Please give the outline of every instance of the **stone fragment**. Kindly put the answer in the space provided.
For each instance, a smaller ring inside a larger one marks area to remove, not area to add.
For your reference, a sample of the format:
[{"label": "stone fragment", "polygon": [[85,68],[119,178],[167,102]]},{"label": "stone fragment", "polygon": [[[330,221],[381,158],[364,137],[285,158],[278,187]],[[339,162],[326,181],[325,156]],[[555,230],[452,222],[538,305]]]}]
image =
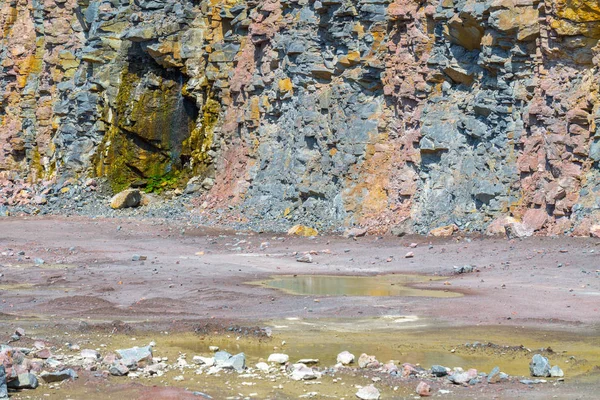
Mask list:
[{"label": "stone fragment", "polygon": [[352,238],[365,236],[367,233],[367,229],[361,228],[352,228],[344,231],[343,236],[346,238]]},{"label": "stone fragment", "polygon": [[421,381],[417,386],[416,388],[416,392],[419,396],[424,397],[431,396],[431,389],[430,385],[425,382]]},{"label": "stone fragment", "polygon": [[452,224],[453,225],[449,225],[440,227],[433,229],[429,232],[431,236],[438,237],[448,237],[452,236],[454,232],[455,232],[459,229],[456,225]]},{"label": "stone fragment", "polygon": [[369,385],[359,389],[356,393],[356,397],[362,400],[376,400],[380,399],[380,393],[378,389],[373,385]]},{"label": "stone fragment", "polygon": [[49,372],[45,371],[40,374],[40,376],[44,381],[48,383],[59,382],[70,379],[73,380],[78,378],[78,374],[74,370],[69,368],[70,369],[65,369],[60,371],[54,372]]},{"label": "stone fragment", "polygon": [[269,356],[267,361],[280,364],[284,364],[289,361],[289,356],[286,354],[278,353],[274,353]]},{"label": "stone fragment", "polygon": [[499,367],[495,367],[490,373],[487,377],[487,382],[491,384],[493,384],[501,382],[508,380],[508,375],[504,374],[506,373],[501,372]]},{"label": "stone fragment", "polygon": [[289,229],[287,234],[290,235],[302,236],[307,237],[316,236],[318,235],[318,231],[316,229],[308,227],[309,226],[300,225],[296,225]]},{"label": "stone fragment", "polygon": [[260,362],[256,364],[256,368],[261,371],[267,373],[269,372],[270,368],[268,364],[264,362]]},{"label": "stone fragment", "polygon": [[94,360],[97,360],[101,358],[101,356],[99,352],[95,350],[89,349],[85,349],[80,352],[81,357]]},{"label": "stone fragment", "polygon": [[506,235],[509,240],[511,239],[529,237],[533,235],[534,233],[533,229],[528,228],[525,224],[516,222],[517,223],[510,223],[505,225],[505,229]]},{"label": "stone fragment", "polygon": [[433,365],[431,368],[431,374],[437,377],[443,377],[449,374],[447,368],[440,365]]},{"label": "stone fragment", "polygon": [[469,273],[473,272],[475,268],[473,266],[469,265],[466,265],[462,266],[454,266],[454,273],[457,274],[462,274]]},{"label": "stone fragment", "polygon": [[362,353],[359,358],[358,361],[359,368],[377,368],[381,365],[380,364],[376,357],[371,355],[367,355],[366,353]]},{"label": "stone fragment", "polygon": [[551,367],[549,362],[547,358],[539,354],[535,354],[532,358],[529,366],[531,375],[535,377],[550,377],[550,371]]},{"label": "stone fragment", "polygon": [[233,369],[238,372],[242,372],[246,367],[245,362],[245,357],[244,353],[239,353],[222,362],[219,366],[219,364],[216,365],[221,367],[222,368],[229,369]]},{"label": "stone fragment", "polygon": [[0,362],[0,400],[4,400],[8,399],[8,394],[6,378],[6,373],[4,365]]},{"label": "stone fragment", "polygon": [[135,207],[139,206],[142,199],[141,192],[137,189],[128,189],[119,193],[112,197],[110,201],[110,205],[112,209],[121,209],[126,208]]},{"label": "stone fragment", "polygon": [[452,383],[462,385],[467,385],[472,379],[476,379],[477,377],[477,370],[475,369],[469,369],[468,371],[464,372],[455,372],[448,376],[448,378]]},{"label": "stone fragment", "polygon": [[119,361],[118,361],[111,365],[109,369],[109,373],[114,376],[124,376],[128,374],[129,373],[129,369],[123,362]]},{"label": "stone fragment", "polygon": [[291,371],[290,378],[297,381],[317,379],[319,375],[311,368],[301,363],[297,363],[292,365],[292,369]]},{"label": "stone fragment", "polygon": [[305,263],[312,263],[313,261],[313,259],[311,255],[309,254],[305,254],[296,258],[297,263],[298,262]]},{"label": "stone fragment", "polygon": [[194,356],[192,360],[195,364],[201,365],[205,365],[209,367],[214,365],[215,363],[215,359],[214,357],[210,357]]},{"label": "stone fragment", "polygon": [[343,364],[343,365],[347,365],[354,362],[355,358],[355,356],[347,351],[343,351],[337,355],[337,362]]},{"label": "stone fragment", "polygon": [[590,229],[590,236],[596,238],[600,238],[600,225],[592,225]]},{"label": "stone fragment", "polygon": [[38,379],[34,374],[30,373],[22,373],[17,375],[17,378],[7,383],[7,387],[13,389],[36,389],[39,385]]},{"label": "stone fragment", "polygon": [[561,368],[557,366],[553,366],[549,371],[550,377],[555,377],[559,378],[564,377],[564,373]]},{"label": "stone fragment", "polygon": [[116,353],[120,356],[122,360],[125,365],[130,365],[138,363],[142,361],[152,361],[152,346],[145,346],[143,347],[132,347],[134,348],[116,350]]}]

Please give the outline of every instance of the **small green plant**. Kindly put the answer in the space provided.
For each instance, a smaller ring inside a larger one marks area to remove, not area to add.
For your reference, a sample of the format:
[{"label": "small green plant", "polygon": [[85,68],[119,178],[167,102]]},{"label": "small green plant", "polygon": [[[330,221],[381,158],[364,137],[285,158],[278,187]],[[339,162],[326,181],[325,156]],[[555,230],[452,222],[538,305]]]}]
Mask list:
[{"label": "small green plant", "polygon": [[159,194],[166,190],[172,189],[176,187],[180,179],[179,172],[170,172],[164,175],[159,175],[151,176],[147,178],[147,184],[144,190],[147,193],[155,193]]}]

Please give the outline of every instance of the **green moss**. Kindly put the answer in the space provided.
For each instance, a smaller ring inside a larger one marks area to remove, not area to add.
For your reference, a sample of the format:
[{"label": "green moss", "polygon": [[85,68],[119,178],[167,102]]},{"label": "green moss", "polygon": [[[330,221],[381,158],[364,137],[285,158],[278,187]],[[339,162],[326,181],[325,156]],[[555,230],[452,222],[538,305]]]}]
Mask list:
[{"label": "green moss", "polygon": [[[207,154],[212,144],[212,135],[219,118],[220,104],[210,97],[201,111],[201,124],[196,125],[196,112],[183,95],[190,95],[185,85],[178,84],[180,77],[176,75],[163,76],[163,84],[157,89],[142,87],[142,77],[149,73],[146,66],[132,63],[121,73],[121,82],[112,111],[115,115],[99,149],[95,164],[97,175],[106,176],[114,192],[118,192],[128,187],[131,182],[142,179],[148,181],[149,191],[154,192],[184,184],[190,176],[205,173],[210,162]],[[192,168],[182,168],[189,162]]]},{"label": "green moss", "polygon": [[189,138],[184,143],[184,148],[187,148],[188,153],[191,157],[194,167],[196,173],[202,172],[202,169],[205,169],[209,160],[207,154],[212,144],[213,132],[219,118],[220,108],[220,104],[216,101],[209,97],[202,110],[202,122],[201,127],[196,127],[192,132]]},{"label": "green moss", "polygon": [[160,193],[165,190],[169,190],[173,189],[179,185],[182,177],[182,171],[176,171],[174,172],[170,172],[164,175],[150,176],[147,180],[147,185],[144,189],[146,193]]}]

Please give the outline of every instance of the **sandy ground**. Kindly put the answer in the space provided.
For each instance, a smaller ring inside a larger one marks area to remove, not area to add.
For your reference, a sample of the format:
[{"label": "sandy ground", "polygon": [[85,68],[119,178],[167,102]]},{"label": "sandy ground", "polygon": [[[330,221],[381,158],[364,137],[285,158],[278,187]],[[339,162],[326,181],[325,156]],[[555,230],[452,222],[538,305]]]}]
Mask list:
[{"label": "sandy ground", "polygon": [[[156,220],[53,218],[0,218],[0,333],[9,334],[18,325],[35,326],[37,330],[63,328],[121,320],[150,332],[177,325],[183,330],[206,326],[263,326],[287,319],[313,321],[349,321],[390,316],[415,316],[427,326],[450,329],[475,327],[522,328],[586,335],[597,342],[600,325],[600,240],[559,237],[509,241],[504,238],[456,237],[445,239],[422,237],[362,237],[355,240],[336,236],[322,236],[312,239],[265,233],[261,234],[215,230]],[[272,276],[296,274],[371,276],[385,274],[412,274],[447,277],[419,284],[419,288],[456,292],[464,295],[452,298],[422,297],[323,296],[293,295],[278,290],[246,283],[267,279]],[[474,265],[477,272],[455,275],[453,266]],[[296,262],[297,254],[313,251],[313,263]],[[589,387],[585,386],[573,398],[585,398]],[[600,388],[600,381],[592,380],[592,387]],[[410,250],[415,257],[404,258]],[[566,397],[568,390],[557,393]],[[135,255],[143,256],[134,262]]]}]

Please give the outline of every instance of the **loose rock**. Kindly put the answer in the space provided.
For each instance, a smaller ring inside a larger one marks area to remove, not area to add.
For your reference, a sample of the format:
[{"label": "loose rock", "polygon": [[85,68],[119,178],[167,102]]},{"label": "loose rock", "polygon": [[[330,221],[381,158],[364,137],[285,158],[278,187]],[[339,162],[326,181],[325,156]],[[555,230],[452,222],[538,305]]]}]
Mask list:
[{"label": "loose rock", "polygon": [[289,356],[285,354],[278,353],[274,353],[269,356],[267,361],[270,362],[281,364],[284,364],[289,361]]},{"label": "loose rock", "polygon": [[344,352],[339,353],[337,357],[337,362],[343,364],[343,365],[347,365],[355,361],[355,356],[347,351],[342,351]]},{"label": "loose rock", "polygon": [[138,207],[142,199],[141,192],[137,189],[127,189],[117,194],[111,198],[110,205],[111,209],[121,209],[125,208]]},{"label": "loose rock", "polygon": [[78,378],[78,374],[74,370],[69,368],[70,369],[66,369],[56,372],[49,372],[45,371],[40,374],[40,376],[44,381],[48,383],[59,382],[70,379],[73,380]]},{"label": "loose rock", "polygon": [[530,366],[530,372],[532,376],[537,377],[550,377],[550,370],[551,366],[547,358],[542,356],[539,354],[535,354],[532,359]]},{"label": "loose rock", "polygon": [[421,381],[417,386],[416,389],[416,393],[423,397],[431,396],[431,389],[430,385],[425,382]]},{"label": "loose rock", "polygon": [[362,400],[376,400],[380,399],[380,393],[378,389],[373,386],[375,385],[370,385],[362,388],[357,391],[356,396],[358,398]]}]

